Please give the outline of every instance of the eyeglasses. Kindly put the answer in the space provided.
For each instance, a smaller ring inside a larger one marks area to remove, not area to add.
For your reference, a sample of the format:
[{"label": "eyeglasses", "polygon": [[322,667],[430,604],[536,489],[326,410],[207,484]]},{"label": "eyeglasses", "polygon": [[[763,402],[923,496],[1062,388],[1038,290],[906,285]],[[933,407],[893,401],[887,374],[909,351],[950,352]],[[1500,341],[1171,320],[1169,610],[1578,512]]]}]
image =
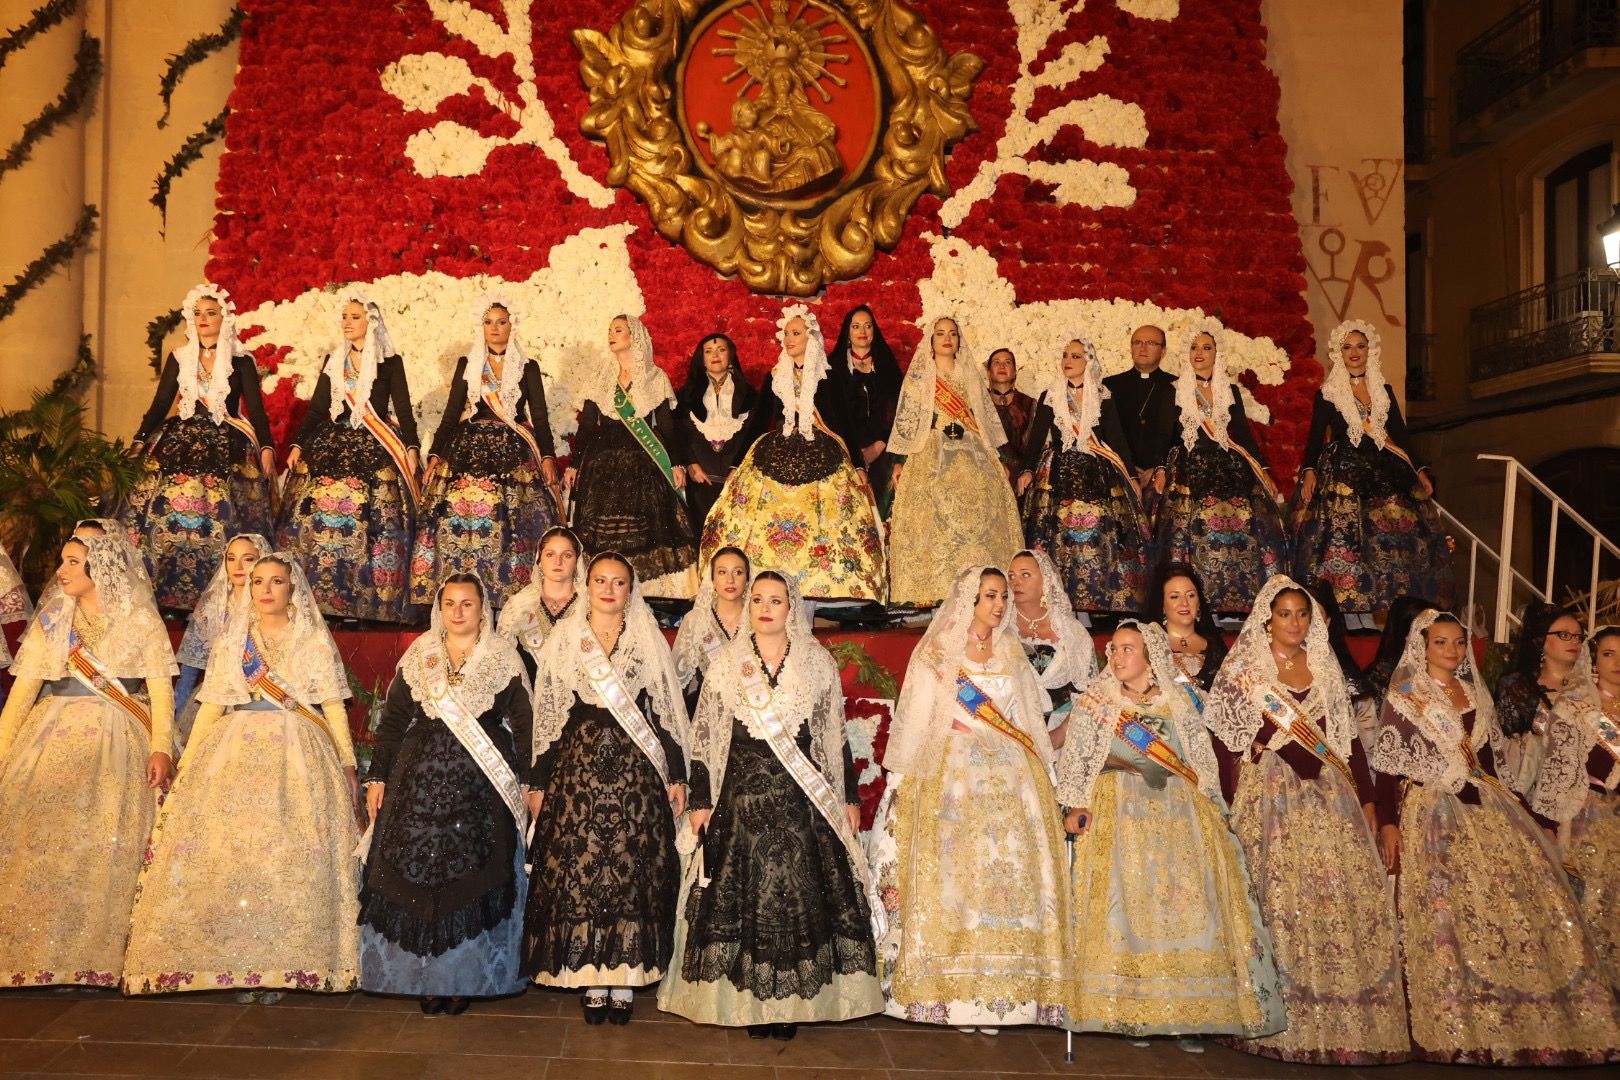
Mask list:
[{"label": "eyeglasses", "polygon": [[1552,637],[1556,637],[1566,642],[1573,643],[1578,643],[1583,642],[1586,638],[1586,633],[1582,631],[1549,631],[1547,636]]}]

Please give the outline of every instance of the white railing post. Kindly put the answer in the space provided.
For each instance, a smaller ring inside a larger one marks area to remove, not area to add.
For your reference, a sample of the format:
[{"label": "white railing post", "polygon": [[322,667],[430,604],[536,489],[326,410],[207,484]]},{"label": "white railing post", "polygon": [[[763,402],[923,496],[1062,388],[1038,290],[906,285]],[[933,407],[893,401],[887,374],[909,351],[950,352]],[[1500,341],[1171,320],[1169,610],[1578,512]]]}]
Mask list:
[{"label": "white railing post", "polygon": [[1503,500],[1499,573],[1497,585],[1493,640],[1498,643],[1506,643],[1508,639],[1508,624],[1512,590],[1512,554],[1515,522],[1517,479],[1517,460],[1510,460],[1506,471]]},{"label": "white railing post", "polygon": [[1554,597],[1555,580],[1554,575],[1557,552],[1557,539],[1559,520],[1559,503],[1552,502],[1549,527],[1545,580],[1544,590],[1548,597],[1550,602],[1555,603]]},{"label": "white railing post", "polygon": [[1592,545],[1592,554],[1588,600],[1587,631],[1589,636],[1595,630],[1598,606],[1598,593],[1600,558],[1602,550],[1601,544],[1594,537]]}]

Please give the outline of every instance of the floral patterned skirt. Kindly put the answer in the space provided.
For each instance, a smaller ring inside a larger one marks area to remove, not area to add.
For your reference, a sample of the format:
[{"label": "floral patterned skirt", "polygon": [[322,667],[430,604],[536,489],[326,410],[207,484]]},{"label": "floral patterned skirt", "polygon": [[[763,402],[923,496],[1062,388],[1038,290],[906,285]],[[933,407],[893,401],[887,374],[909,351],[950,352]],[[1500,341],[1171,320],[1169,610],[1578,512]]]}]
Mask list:
[{"label": "floral patterned skirt", "polygon": [[272,535],[271,488],[248,441],[235,429],[202,416],[184,420],[172,417],[163,423],[138,483],[117,514],[150,561],[157,603],[164,608],[190,611],[217,568],[229,538],[244,532]]},{"label": "floral patterned skirt", "polygon": [[1135,1035],[1235,1034],[1253,1037],[1282,1030],[1286,1019],[1268,935],[1253,900],[1243,857],[1215,801],[1176,777],[1155,790],[1135,771],[1104,769],[1091,798],[1091,827],[1075,842],[1071,880],[1072,939],[1075,973],[1069,1005],[1069,1028]]},{"label": "floral patterned skirt", "polygon": [[1184,562],[1192,565],[1202,578],[1206,600],[1212,611],[1245,615],[1263,583],[1289,566],[1287,537],[1280,510],[1246,461],[1238,454],[1201,440],[1190,453],[1179,447],[1172,450],[1167,467],[1170,478],[1157,512],[1155,554],[1158,562]]},{"label": "floral patterned skirt", "polygon": [[1063,578],[1064,588],[1076,612],[1134,612],[1142,610],[1147,580],[1147,532],[1135,494],[1119,471],[1104,459],[1078,451],[1053,452],[1050,446],[1043,456],[1026,497],[1023,519],[1025,544],[1048,553]]},{"label": "floral patterned skirt", "polygon": [[416,621],[417,613],[409,601],[408,576],[416,517],[411,497],[390,456],[370,432],[343,424],[324,425],[305,449],[305,458],[288,476],[277,531],[277,547],[293,552],[300,559],[320,608],[326,615],[395,623]]},{"label": "floral patterned skirt", "polygon": [[1307,1064],[1386,1064],[1409,1059],[1410,1047],[1394,910],[1389,898],[1384,868],[1352,783],[1334,768],[1325,767],[1315,780],[1305,780],[1275,753],[1265,752],[1257,763],[1243,762],[1233,804],[1232,827],[1240,841],[1273,944],[1287,1015],[1286,1031],[1237,1045],[1246,1052]]},{"label": "floral patterned skirt", "polygon": [[907,458],[896,487],[890,522],[890,591],[894,604],[931,605],[941,603],[961,569],[968,565],[1007,566],[1023,541],[1017,506],[1003,466],[982,437],[969,433],[958,439],[948,438],[940,428],[932,431],[919,451]]},{"label": "floral patterned skirt", "polygon": [[805,598],[883,601],[886,595],[886,562],[876,504],[838,441],[817,430],[813,441],[772,431],[759,440],[728,479],[704,528],[699,565],[707,567],[716,550],[731,545],[745,552],[753,566],[794,574]]},{"label": "floral patterned skirt", "polygon": [[871,839],[874,874],[891,919],[882,945],[889,1015],[916,1022],[956,1026],[1060,1025],[1071,970],[1066,940],[1065,846],[1055,795],[1046,772],[1022,746],[976,720],[966,719],[972,730],[950,732],[939,768],[929,777],[906,776],[886,792]]},{"label": "floral patterned skirt", "polygon": [[144,781],[150,736],[132,717],[96,696],[43,696],[31,709],[0,767],[0,982],[0,986],[86,985],[116,987],[122,972],[131,905],[157,802]]},{"label": "floral patterned skirt", "polygon": [[359,975],[359,865],[353,854],[358,838],[347,784],[328,735],[302,716],[260,703],[226,713],[188,752],[156,823],[134,903],[125,968],[127,994],[250,988],[285,988],[337,993],[356,988]]},{"label": "floral patterned skirt", "polygon": [[1584,806],[1570,824],[1568,843],[1570,859],[1581,876],[1580,906],[1616,988],[1620,993],[1620,792],[1589,793]]},{"label": "floral patterned skirt", "polygon": [[1606,971],[1551,845],[1512,794],[1491,784],[1480,789],[1481,803],[1472,806],[1434,786],[1407,784],[1401,810],[1402,852],[1397,893],[1415,1056],[1425,1060],[1482,1065],[1582,1065],[1620,1059],[1620,1013]]},{"label": "floral patterned skirt", "polygon": [[462,423],[452,439],[444,462],[434,471],[425,488],[411,568],[411,603],[421,606],[431,605],[439,582],[452,573],[475,573],[481,578],[496,609],[529,582],[538,553],[539,536],[560,521],[557,506],[522,438],[498,420],[471,420]]}]

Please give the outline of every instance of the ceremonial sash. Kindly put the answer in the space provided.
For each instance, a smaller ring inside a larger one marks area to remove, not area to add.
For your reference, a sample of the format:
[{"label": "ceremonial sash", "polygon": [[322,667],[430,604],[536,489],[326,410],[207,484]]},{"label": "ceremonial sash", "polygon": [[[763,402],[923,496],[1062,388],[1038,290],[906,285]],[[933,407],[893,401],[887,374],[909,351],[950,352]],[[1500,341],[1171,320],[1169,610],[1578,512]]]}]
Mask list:
[{"label": "ceremonial sash", "polygon": [[153,722],[148,707],[127,692],[120,680],[111,674],[82,640],[76,628],[70,629],[67,665],[70,675],[100,698],[116,706],[139,723],[151,737]]},{"label": "ceremonial sash", "polygon": [[1128,470],[1122,457],[1093,433],[1088,438],[1088,446],[1094,454],[1103,458],[1112,464],[1128,479],[1132,478],[1130,470]]},{"label": "ceremonial sash", "polygon": [[881,900],[872,884],[865,853],[856,836],[850,831],[841,796],[834,791],[824,775],[800,749],[778,712],[763,670],[752,658],[745,658],[739,667],[744,706],[753,713],[756,722],[748,726],[750,730],[759,732],[788,773],[843,844],[851,866],[866,895],[872,920],[875,940],[881,940],[886,930],[886,916]]},{"label": "ceremonial sash", "polygon": [[372,408],[369,401],[362,404],[357,402],[353,389],[349,388],[344,393],[349,410],[358,410],[363,423],[384,448],[404,482],[414,504],[420,504],[420,489],[415,471],[408,467],[408,452],[398,432]]},{"label": "ceremonial sash", "polygon": [[314,724],[325,736],[336,751],[336,741],[322,713],[302,703],[272,669],[257,641],[255,634],[249,633],[245,641],[242,662],[243,674],[248,687],[286,711],[294,713]]},{"label": "ceremonial sash", "polygon": [[1600,708],[1591,710],[1596,729],[1597,743],[1620,765],[1620,729]]},{"label": "ceremonial sash", "polygon": [[1506,786],[1497,778],[1485,773],[1479,761],[1468,734],[1464,733],[1460,741],[1461,748],[1465,762],[1469,770],[1471,779],[1489,784],[1506,793],[1512,794]]},{"label": "ceremonial sash", "polygon": [[981,428],[971,408],[965,399],[941,377],[935,377],[934,405],[956,422],[976,434],[981,433]]},{"label": "ceremonial sash", "polygon": [[1198,775],[1159,734],[1140,721],[1128,710],[1120,710],[1114,731],[1118,736],[1144,756],[1179,776],[1196,787],[1199,781]]},{"label": "ceremonial sash", "polygon": [[527,810],[517,776],[471,711],[456,697],[441,673],[439,682],[427,691],[439,717],[451,731],[498,793],[512,815],[520,837],[525,834],[527,827]]},{"label": "ceremonial sash", "polygon": [[[519,436],[531,454],[536,470],[540,469],[544,457],[532,432],[528,426],[507,415],[502,401],[498,394],[487,391],[483,396],[483,401],[504,425]],[[556,486],[547,485],[547,489],[550,493],[554,502],[559,521],[566,521],[566,507],[560,491]]]},{"label": "ceremonial sash", "polygon": [[580,642],[581,660],[586,676],[597,695],[626,733],[651,762],[664,785],[669,785],[669,768],[664,750],[649,722],[624,687],[593,633],[588,628],[582,632]]},{"label": "ceremonial sash", "polygon": [[[1274,502],[1281,502],[1281,496],[1262,464],[1256,457],[1234,440],[1228,439],[1225,445],[1240,456],[1249,466],[1258,481]],[[1201,422],[1203,430],[1217,445],[1221,445],[1221,441],[1217,436],[1211,421],[1206,417]]]},{"label": "ceremonial sash", "polygon": [[956,701],[968,715],[982,722],[1016,742],[1039,761],[1040,757],[1032,739],[1004,716],[985,692],[975,684],[965,671],[958,674],[956,682]]},{"label": "ceremonial sash", "polygon": [[1262,691],[1262,705],[1280,732],[1299,744],[1320,760],[1338,770],[1354,785],[1354,777],[1348,765],[1328,746],[1325,736],[1291,698],[1276,693],[1269,687]]},{"label": "ceremonial sash", "polygon": [[614,407],[616,414],[638,443],[658,467],[671,487],[684,503],[685,491],[675,485],[672,462],[666,449],[648,423],[638,415],[631,399],[622,386],[615,384]]}]

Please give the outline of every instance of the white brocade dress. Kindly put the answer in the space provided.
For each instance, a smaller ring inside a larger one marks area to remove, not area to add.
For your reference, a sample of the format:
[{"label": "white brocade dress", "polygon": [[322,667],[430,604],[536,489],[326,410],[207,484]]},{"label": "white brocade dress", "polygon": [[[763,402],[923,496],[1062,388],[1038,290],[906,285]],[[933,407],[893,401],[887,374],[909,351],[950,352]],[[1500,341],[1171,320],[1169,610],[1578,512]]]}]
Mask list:
[{"label": "white brocade dress", "polygon": [[[1064,838],[1051,779],[1045,766],[1018,742],[953,703],[940,724],[958,724],[947,737],[941,762],[931,776],[900,776],[884,796],[870,842],[877,885],[890,918],[889,932],[881,944],[888,1015],[916,1022],[957,1026],[1060,1025],[1070,968],[1064,934],[1068,922]],[[963,669],[1011,722],[1017,723],[1013,676],[966,662]]]}]

